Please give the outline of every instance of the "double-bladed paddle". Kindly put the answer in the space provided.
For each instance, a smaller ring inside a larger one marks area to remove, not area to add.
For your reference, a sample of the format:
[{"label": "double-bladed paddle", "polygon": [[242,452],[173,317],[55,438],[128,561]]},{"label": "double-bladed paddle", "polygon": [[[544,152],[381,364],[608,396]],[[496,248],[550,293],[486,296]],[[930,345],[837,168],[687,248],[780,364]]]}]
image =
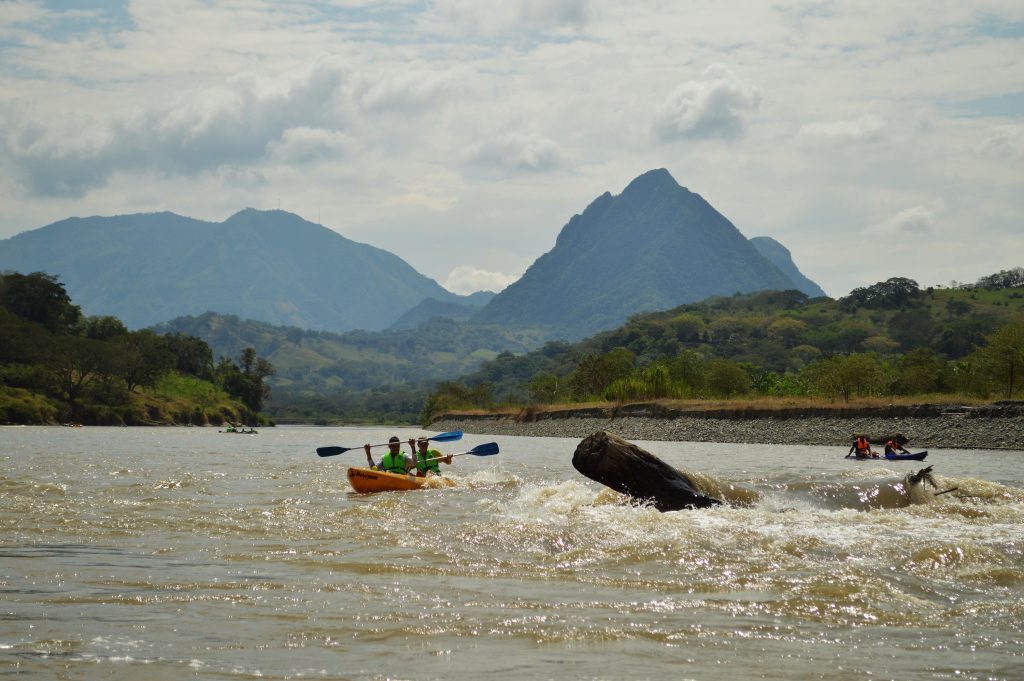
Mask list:
[{"label": "double-bladed paddle", "polygon": [[448,458],[468,454],[475,456],[487,456],[499,454],[499,448],[496,442],[491,442],[479,445],[470,450],[431,458],[425,460],[426,462],[437,461]]},{"label": "double-bladed paddle", "polygon": [[[317,448],[316,452],[321,457],[326,457],[338,455],[354,449],[363,449],[363,446],[355,447],[326,446]],[[417,438],[432,441],[444,442],[459,440],[463,434],[461,431],[452,431],[425,438]],[[371,447],[387,446],[389,443],[372,444]]]}]

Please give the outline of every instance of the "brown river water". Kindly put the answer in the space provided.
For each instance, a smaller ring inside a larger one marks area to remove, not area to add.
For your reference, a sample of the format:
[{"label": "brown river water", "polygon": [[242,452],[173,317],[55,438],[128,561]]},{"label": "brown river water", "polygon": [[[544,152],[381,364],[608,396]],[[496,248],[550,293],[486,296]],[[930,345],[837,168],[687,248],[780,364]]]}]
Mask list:
[{"label": "brown river water", "polygon": [[356,446],[424,434],[415,429],[281,427],[250,435],[225,434],[211,428],[2,427],[0,436],[0,676],[31,679],[602,679],[1024,679],[1024,451],[932,450],[927,458],[943,496],[907,486],[903,477],[924,463],[845,460],[845,451],[824,447],[658,442],[636,443],[739,504],[708,510],[664,513],[629,503],[571,468],[575,439],[470,435],[435,447],[448,454],[496,440],[502,453],[487,457],[461,456],[443,470],[450,485],[361,496],[347,489],[345,467],[365,463],[361,449],[330,458],[316,457],[316,446]]}]

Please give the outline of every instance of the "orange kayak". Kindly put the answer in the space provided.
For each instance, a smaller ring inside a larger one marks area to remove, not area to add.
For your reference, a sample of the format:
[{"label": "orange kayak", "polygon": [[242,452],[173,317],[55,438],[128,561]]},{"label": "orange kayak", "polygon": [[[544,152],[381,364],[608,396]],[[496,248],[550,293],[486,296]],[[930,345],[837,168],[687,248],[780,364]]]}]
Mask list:
[{"label": "orange kayak", "polygon": [[422,478],[411,475],[404,475],[375,470],[368,468],[353,467],[348,469],[347,474],[349,483],[356,492],[365,493],[384,491],[397,491],[418,489],[426,482],[427,478]]}]

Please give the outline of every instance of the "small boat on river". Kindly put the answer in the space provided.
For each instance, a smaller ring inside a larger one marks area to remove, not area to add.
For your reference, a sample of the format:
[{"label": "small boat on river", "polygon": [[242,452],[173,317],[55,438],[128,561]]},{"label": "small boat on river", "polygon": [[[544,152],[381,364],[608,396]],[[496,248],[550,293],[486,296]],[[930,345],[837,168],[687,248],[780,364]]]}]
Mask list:
[{"label": "small boat on river", "polygon": [[404,491],[418,489],[426,482],[427,478],[423,478],[412,475],[404,475],[361,467],[349,467],[347,474],[348,480],[354,491],[362,493],[367,493],[385,491]]},{"label": "small boat on river", "polygon": [[915,453],[908,453],[900,454],[892,452],[885,452],[884,457],[887,460],[904,460],[923,461],[929,453],[926,451]]},{"label": "small boat on river", "polygon": [[899,461],[903,460],[910,461],[923,461],[927,456],[928,450],[915,453],[905,453],[901,454],[892,452],[885,452],[882,457],[876,456],[855,456],[849,453],[845,458],[861,461],[880,461],[884,460],[893,461]]}]

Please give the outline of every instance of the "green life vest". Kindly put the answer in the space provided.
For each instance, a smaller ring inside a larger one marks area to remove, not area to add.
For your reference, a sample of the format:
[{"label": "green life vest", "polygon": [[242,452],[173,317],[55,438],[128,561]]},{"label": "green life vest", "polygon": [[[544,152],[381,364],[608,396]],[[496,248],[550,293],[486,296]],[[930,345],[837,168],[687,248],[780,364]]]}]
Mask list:
[{"label": "green life vest", "polygon": [[381,458],[381,467],[385,472],[398,473],[406,473],[406,458],[404,452],[400,452],[393,455],[390,451]]},{"label": "green life vest", "polygon": [[[428,471],[431,471],[438,475],[441,475],[438,458],[442,456],[437,450],[427,450],[426,455],[422,452],[417,452],[417,467],[421,475],[425,476]],[[427,459],[436,459],[430,461]]]}]

